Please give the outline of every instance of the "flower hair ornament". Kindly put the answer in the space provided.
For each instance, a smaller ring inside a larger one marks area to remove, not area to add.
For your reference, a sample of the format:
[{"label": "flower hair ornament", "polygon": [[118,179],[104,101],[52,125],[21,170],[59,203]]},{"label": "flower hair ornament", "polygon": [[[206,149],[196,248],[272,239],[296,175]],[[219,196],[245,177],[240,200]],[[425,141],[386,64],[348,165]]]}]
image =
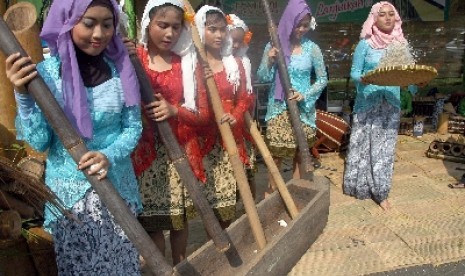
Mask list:
[{"label": "flower hair ornament", "polygon": [[149,13],[154,8],[165,4],[169,4],[181,8],[184,12],[183,16],[185,21],[181,34],[177,42],[172,49],[173,52],[181,57],[181,63],[183,87],[184,104],[182,106],[192,111],[197,111],[196,102],[196,91],[195,68],[197,60],[194,46],[192,40],[192,34],[189,22],[189,19],[193,20],[193,15],[189,14],[185,11],[183,3],[179,0],[149,0],[146,5],[144,11],[141,22],[141,31],[142,35],[140,41],[147,49],[148,38],[148,29],[150,22]]},{"label": "flower hair ornament", "polygon": [[195,13],[189,13],[187,8],[188,7],[184,6],[184,19],[187,23],[192,24],[194,23]]},{"label": "flower hair ornament", "polygon": [[[226,72],[228,82],[234,86],[234,91],[237,91],[240,83],[240,76],[239,67],[232,53],[232,39],[228,30],[223,46],[221,50],[222,61]],[[211,6],[205,5],[199,9],[195,15],[195,24],[197,27],[199,33],[200,39],[203,44],[205,43],[205,28],[207,12],[212,11],[216,11],[222,14],[226,17],[222,11],[219,8]]]},{"label": "flower hair ornament", "polygon": [[244,44],[248,46],[252,38],[253,34],[251,31],[247,31],[244,36]]}]

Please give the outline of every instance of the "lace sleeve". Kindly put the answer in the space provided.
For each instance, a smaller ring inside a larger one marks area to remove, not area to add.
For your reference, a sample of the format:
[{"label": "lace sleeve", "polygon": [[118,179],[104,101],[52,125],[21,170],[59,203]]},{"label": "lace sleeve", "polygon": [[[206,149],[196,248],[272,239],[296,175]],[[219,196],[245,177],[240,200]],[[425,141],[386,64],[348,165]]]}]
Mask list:
[{"label": "lace sleeve", "polygon": [[365,58],[367,50],[368,44],[365,40],[361,40],[358,44],[356,48],[353,56],[353,60],[351,68],[351,72],[350,75],[352,80],[357,84],[359,84],[361,80],[361,77],[364,71],[365,63]]},{"label": "lace sleeve", "polygon": [[111,145],[101,151],[102,153],[106,155],[111,165],[117,162],[130,155],[130,154],[134,149],[141,135],[142,127],[141,117],[140,106],[132,106],[130,107],[124,107],[121,115],[122,117],[122,127],[123,131]]},{"label": "lace sleeve", "polygon": [[18,110],[18,114],[15,121],[17,132],[17,140],[23,140],[30,144],[32,148],[38,151],[43,152],[49,148],[52,134],[52,131],[41,111],[36,105],[34,101],[30,95],[15,93]]},{"label": "lace sleeve", "polygon": [[317,99],[323,90],[326,86],[328,81],[327,74],[323,57],[321,50],[316,44],[313,44],[311,51],[311,55],[313,62],[313,68],[315,71],[316,79],[314,83],[309,87],[308,91],[305,91],[305,98],[309,98],[309,97]]},{"label": "lace sleeve", "polygon": [[274,66],[270,68],[268,66],[268,53],[271,48],[271,44],[269,42],[265,47],[261,61],[260,65],[257,72],[257,77],[260,83],[263,83],[272,82],[273,80],[275,70],[275,66]]}]

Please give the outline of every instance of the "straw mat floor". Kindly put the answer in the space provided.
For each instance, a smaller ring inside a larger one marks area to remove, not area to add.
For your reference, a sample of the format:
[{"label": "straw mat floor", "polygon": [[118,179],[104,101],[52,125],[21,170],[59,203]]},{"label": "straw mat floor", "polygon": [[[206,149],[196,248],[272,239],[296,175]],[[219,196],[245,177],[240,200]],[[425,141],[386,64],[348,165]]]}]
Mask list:
[{"label": "straw mat floor", "polygon": [[323,168],[317,171],[318,174],[327,176],[331,181],[331,204],[327,227],[318,239],[300,260],[289,274],[293,276],[308,275],[361,275],[392,270],[409,266],[427,264],[438,265],[465,259],[465,189],[449,189],[447,184],[456,182],[464,172],[455,168],[465,168],[465,164],[461,164],[424,157],[429,144],[437,135],[427,134],[420,138],[400,136],[398,140],[392,190],[389,199],[393,208],[386,213],[371,200],[357,200],[342,194],[343,157],[336,154],[325,154],[322,160]]}]

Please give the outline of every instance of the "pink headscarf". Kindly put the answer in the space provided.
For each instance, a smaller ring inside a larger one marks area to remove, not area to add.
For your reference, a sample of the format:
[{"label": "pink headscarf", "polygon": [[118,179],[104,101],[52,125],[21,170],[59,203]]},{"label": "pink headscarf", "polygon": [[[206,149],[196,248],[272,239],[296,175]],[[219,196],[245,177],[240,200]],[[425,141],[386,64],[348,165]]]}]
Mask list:
[{"label": "pink headscarf", "polygon": [[[401,27],[402,21],[397,11],[394,6],[390,2],[382,1],[372,6],[371,10],[366,21],[364,22],[360,36],[361,39],[366,39],[369,44],[375,49],[383,49],[387,47],[389,43],[394,41],[405,42],[406,40],[404,37],[403,32]],[[386,34],[379,30],[377,26],[375,25],[377,18],[379,10],[386,5],[392,7],[395,13],[395,17],[394,28],[390,34]]]}]

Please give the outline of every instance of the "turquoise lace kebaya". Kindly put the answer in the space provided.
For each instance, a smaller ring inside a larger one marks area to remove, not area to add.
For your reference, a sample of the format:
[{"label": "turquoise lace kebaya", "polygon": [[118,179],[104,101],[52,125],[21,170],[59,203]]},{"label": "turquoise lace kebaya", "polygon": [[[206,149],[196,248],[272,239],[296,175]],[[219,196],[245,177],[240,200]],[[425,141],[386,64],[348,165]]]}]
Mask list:
[{"label": "turquoise lace kebaya", "polygon": [[[308,39],[304,38],[301,43],[302,47],[302,53],[297,55],[291,55],[290,63],[288,69],[292,87],[304,96],[304,100],[298,103],[300,114],[300,118],[303,123],[312,127],[316,127],[315,122],[316,111],[315,104],[321,93],[327,84],[327,75],[323,58],[320,48],[313,42]],[[269,42],[265,47],[263,57],[257,73],[257,77],[261,83],[272,82],[271,88],[268,94],[268,100],[267,113],[265,118],[266,122],[287,110],[287,105],[285,101],[276,100],[274,95],[275,85],[274,79],[277,74],[275,74],[276,64],[270,70],[267,65],[268,61],[268,51],[272,48]],[[311,70],[315,70],[316,80],[312,85],[311,81]]]},{"label": "turquoise lace kebaya", "polygon": [[[124,102],[124,97],[121,83],[114,64],[106,60],[112,70],[112,78],[104,83],[92,88],[86,88],[88,101],[94,130],[92,139],[84,139],[89,151],[99,151],[106,155],[111,165],[107,176],[124,200],[140,211],[142,207],[136,179],[131,162],[130,155],[138,142],[142,129],[140,111],[140,106],[125,107]],[[64,203],[67,208],[71,208],[78,200],[82,199],[91,186],[82,172],[77,169],[77,165],[73,160],[46,121],[44,116],[30,95],[16,93],[18,108],[18,114],[16,121],[18,139],[25,140],[35,149],[39,151],[44,151],[48,150],[46,167],[45,182],[57,195]],[[60,60],[56,57],[51,57],[37,65],[37,69],[61,106],[63,107],[63,97],[61,89],[60,66]],[[47,207],[45,213],[46,227],[57,218]]]},{"label": "turquoise lace kebaya", "polygon": [[[364,112],[380,104],[385,99],[391,105],[399,109],[400,109],[400,86],[381,86],[369,84],[365,85],[361,83],[361,77],[365,75],[368,72],[376,69],[382,57],[383,57],[387,49],[373,49],[366,40],[361,40],[358,44],[355,50],[350,75],[355,84],[357,90],[357,94],[353,111],[356,113]],[[417,93],[417,87],[411,84],[408,88],[412,94]]]}]

